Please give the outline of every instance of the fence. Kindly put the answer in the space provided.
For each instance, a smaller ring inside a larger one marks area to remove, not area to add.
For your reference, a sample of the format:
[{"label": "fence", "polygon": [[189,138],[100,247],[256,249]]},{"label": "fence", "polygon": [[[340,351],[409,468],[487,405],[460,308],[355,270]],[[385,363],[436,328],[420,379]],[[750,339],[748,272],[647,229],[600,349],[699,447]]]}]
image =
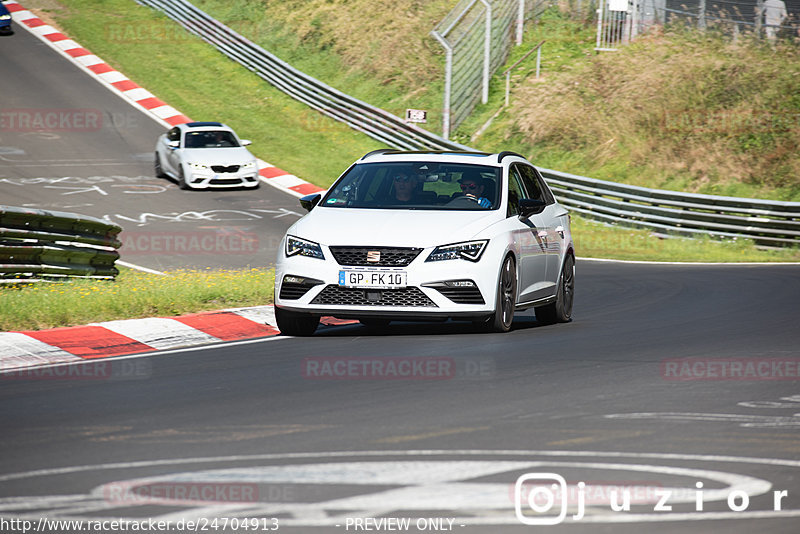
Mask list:
[{"label": "fence", "polygon": [[442,136],[447,139],[452,131],[467,118],[479,101],[485,104],[488,100],[489,81],[493,72],[506,61],[512,42],[512,35],[516,36],[517,45],[521,43],[523,21],[536,16],[543,11],[547,4],[545,0],[461,0],[436,27],[430,34],[445,48],[445,88],[444,92]]},{"label": "fence", "polygon": [[604,51],[615,50],[655,24],[685,24],[702,29],[714,28],[736,36],[741,32],[748,31],[760,37],[765,36],[771,40],[779,38],[800,38],[800,0],[784,0],[785,12],[771,3],[765,6],[763,0],[599,0],[597,12],[597,39],[596,50]]},{"label": "fence", "polygon": [[114,278],[118,273],[114,263],[120,256],[116,250],[121,244],[117,237],[122,228],[92,217],[69,213],[26,209],[0,205],[0,282],[27,280],[32,281],[43,277],[60,278],[73,276],[97,278]]},{"label": "fence", "polygon": [[[544,173],[559,200],[576,212],[597,220],[694,235],[699,234],[730,237],[749,237],[766,244],[779,245],[800,243],[797,218],[800,213],[800,202],[781,202],[700,195],[643,188],[578,176],[545,169]],[[392,147],[401,149],[472,150],[466,147],[404,123],[400,118],[343,94],[300,72],[248,41],[183,0],[137,0],[141,3],[162,9],[165,13],[236,61],[240,63],[288,94]]]},{"label": "fence", "polygon": [[785,13],[770,4],[765,6],[763,0],[659,0],[661,4],[656,6],[656,19],[661,22],[672,23],[683,22],[701,29],[712,27],[737,35],[740,31],[749,31],[760,37],[766,36],[769,40],[779,37],[798,37],[800,29],[800,0],[783,0]]}]

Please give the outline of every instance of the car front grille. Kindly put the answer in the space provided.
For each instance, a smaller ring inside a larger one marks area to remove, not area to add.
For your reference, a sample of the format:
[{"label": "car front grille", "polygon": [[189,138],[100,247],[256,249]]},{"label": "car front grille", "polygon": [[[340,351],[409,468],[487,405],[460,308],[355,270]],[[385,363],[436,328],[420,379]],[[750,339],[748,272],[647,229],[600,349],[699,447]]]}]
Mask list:
[{"label": "car front grille", "polygon": [[[370,266],[393,267],[403,267],[408,265],[422,252],[421,248],[368,247],[358,247],[332,246],[330,249],[334,257],[339,264],[343,266]],[[377,259],[377,261],[368,261],[368,259]]]},{"label": "car front grille", "polygon": [[476,287],[435,287],[439,292],[453,302],[459,304],[486,304],[478,288]]},{"label": "car front grille", "polygon": [[417,287],[409,287],[398,289],[370,290],[341,287],[337,285],[327,285],[319,295],[312,300],[311,304],[324,305],[386,306],[413,307],[438,307],[435,303],[431,300]]},{"label": "car front grille", "polygon": [[236,185],[242,183],[240,179],[236,178],[213,178],[209,183],[213,185]]},{"label": "car front grille", "polygon": [[226,166],[218,165],[214,165],[210,167],[214,172],[219,173],[234,173],[239,171],[240,165],[232,165]]}]

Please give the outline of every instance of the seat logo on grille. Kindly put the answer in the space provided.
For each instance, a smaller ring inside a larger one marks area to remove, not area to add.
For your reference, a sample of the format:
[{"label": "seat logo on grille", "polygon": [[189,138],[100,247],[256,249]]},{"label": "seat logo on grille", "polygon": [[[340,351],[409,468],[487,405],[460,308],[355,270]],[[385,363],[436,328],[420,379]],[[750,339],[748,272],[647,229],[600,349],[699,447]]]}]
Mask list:
[{"label": "seat logo on grille", "polygon": [[368,251],[367,254],[367,262],[373,263],[377,263],[380,262],[381,255],[380,251]]}]

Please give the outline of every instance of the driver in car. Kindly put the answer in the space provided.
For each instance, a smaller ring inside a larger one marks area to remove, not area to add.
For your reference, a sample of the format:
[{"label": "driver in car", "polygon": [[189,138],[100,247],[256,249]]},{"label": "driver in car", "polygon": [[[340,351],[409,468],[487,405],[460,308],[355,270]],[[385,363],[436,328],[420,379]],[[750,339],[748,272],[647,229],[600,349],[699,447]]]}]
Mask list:
[{"label": "driver in car", "polygon": [[491,208],[491,203],[488,198],[483,196],[484,190],[484,186],[482,182],[482,179],[473,177],[465,174],[458,182],[459,182],[461,189],[465,196],[477,202],[482,207],[487,208]]},{"label": "driver in car", "polygon": [[415,200],[416,187],[418,183],[418,178],[414,175],[401,172],[393,177],[394,185],[394,195],[396,200],[403,203],[411,202]]}]

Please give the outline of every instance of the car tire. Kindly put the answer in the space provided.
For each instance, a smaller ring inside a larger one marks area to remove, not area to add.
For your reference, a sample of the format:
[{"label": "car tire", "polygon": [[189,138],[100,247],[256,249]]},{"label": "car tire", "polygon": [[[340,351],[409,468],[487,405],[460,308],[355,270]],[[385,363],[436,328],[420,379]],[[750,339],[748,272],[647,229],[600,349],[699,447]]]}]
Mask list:
[{"label": "car tire", "polygon": [[542,324],[554,324],[560,322],[571,322],[574,297],[575,271],[575,262],[573,254],[568,254],[564,262],[559,280],[556,301],[545,306],[535,308],[535,313],[537,321]]},{"label": "car tire", "polygon": [[474,322],[475,326],[480,327],[484,330],[490,332],[506,332],[511,331],[516,303],[517,282],[515,261],[512,256],[508,255],[504,260],[498,276],[498,283],[495,308],[494,312],[489,318],[482,322]]},{"label": "car tire", "polygon": [[305,315],[292,312],[275,307],[275,315],[278,328],[282,334],[286,335],[303,337],[310,336],[315,332],[319,324],[319,317]]},{"label": "car tire", "polygon": [[185,179],[183,168],[181,167],[179,171],[178,182],[179,188],[183,190],[189,190],[190,188]]},{"label": "car tire", "polygon": [[158,152],[155,152],[154,165],[154,173],[157,178],[166,178],[167,176],[163,170]]}]

